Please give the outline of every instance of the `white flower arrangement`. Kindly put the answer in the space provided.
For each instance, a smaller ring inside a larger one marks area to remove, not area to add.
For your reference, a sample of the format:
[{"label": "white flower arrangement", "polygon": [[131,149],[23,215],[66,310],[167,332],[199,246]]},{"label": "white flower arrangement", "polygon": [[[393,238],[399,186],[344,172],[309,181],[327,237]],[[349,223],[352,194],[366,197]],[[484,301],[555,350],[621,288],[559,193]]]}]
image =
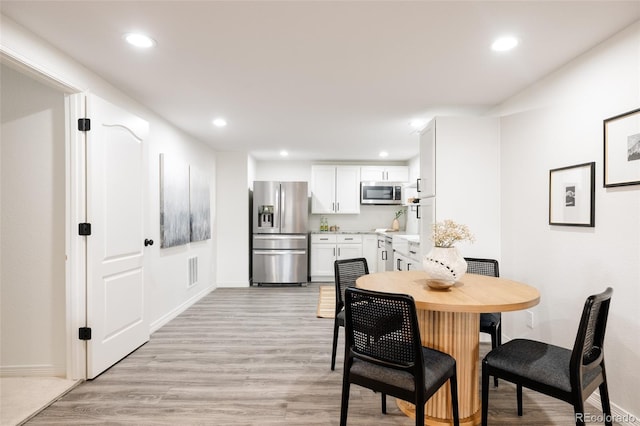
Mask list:
[{"label": "white flower arrangement", "polygon": [[456,242],[465,241],[473,242],[476,240],[466,225],[458,224],[448,219],[441,222],[433,223],[433,242],[436,247],[448,248],[453,247]]}]

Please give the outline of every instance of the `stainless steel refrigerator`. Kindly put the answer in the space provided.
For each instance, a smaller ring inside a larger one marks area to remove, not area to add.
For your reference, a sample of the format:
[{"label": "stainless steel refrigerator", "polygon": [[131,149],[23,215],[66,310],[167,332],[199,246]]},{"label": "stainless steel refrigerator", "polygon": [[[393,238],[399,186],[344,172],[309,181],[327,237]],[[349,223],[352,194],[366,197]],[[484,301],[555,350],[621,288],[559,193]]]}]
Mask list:
[{"label": "stainless steel refrigerator", "polygon": [[255,181],[253,186],[252,263],[252,280],[253,284],[307,283],[308,273],[308,186],[306,182]]}]

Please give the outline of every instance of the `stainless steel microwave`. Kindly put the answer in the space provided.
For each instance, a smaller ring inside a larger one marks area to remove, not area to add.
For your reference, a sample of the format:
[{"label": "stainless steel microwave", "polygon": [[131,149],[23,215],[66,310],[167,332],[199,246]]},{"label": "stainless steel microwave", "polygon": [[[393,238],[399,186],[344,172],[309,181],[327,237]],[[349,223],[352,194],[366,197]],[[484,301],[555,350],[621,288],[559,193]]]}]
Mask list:
[{"label": "stainless steel microwave", "polygon": [[403,204],[402,193],[402,183],[398,182],[385,182],[367,181],[365,182],[361,182],[361,189],[360,193],[361,197],[361,204],[384,205]]}]

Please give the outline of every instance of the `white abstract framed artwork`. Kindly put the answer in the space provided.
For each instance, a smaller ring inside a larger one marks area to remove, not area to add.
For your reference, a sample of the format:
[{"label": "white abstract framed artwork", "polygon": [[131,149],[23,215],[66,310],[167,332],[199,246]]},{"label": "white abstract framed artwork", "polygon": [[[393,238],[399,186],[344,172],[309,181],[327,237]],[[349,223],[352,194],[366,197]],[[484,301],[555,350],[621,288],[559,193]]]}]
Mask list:
[{"label": "white abstract framed artwork", "polygon": [[181,161],[164,154],[160,154],[160,222],[161,248],[167,248],[181,245],[189,243],[190,239],[189,188],[189,166],[185,163]]},{"label": "white abstract framed artwork", "polygon": [[206,240],[211,238],[211,219],[210,197],[209,176],[191,165],[190,170],[190,240],[193,242]]}]

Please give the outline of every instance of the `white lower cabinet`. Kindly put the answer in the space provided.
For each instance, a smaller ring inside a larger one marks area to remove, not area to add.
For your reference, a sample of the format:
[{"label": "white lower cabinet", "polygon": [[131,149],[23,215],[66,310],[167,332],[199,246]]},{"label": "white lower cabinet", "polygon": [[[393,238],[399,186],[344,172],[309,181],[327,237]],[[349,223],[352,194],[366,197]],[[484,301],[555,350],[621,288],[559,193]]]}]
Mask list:
[{"label": "white lower cabinet", "polygon": [[421,270],[422,268],[419,261],[414,258],[406,256],[396,252],[394,255],[394,270],[398,271]]},{"label": "white lower cabinet", "polygon": [[334,281],[334,264],[335,260],[363,257],[363,240],[361,234],[311,234],[311,263],[310,267],[311,275],[311,281]]},{"label": "white lower cabinet", "polygon": [[377,264],[377,256],[378,236],[375,234],[364,234],[362,237],[362,257],[366,258],[369,271],[369,273],[375,273],[378,271]]},{"label": "white lower cabinet", "polygon": [[398,235],[393,237],[393,270],[398,271],[423,270],[422,266],[420,252],[420,244],[413,235],[407,236]]}]

